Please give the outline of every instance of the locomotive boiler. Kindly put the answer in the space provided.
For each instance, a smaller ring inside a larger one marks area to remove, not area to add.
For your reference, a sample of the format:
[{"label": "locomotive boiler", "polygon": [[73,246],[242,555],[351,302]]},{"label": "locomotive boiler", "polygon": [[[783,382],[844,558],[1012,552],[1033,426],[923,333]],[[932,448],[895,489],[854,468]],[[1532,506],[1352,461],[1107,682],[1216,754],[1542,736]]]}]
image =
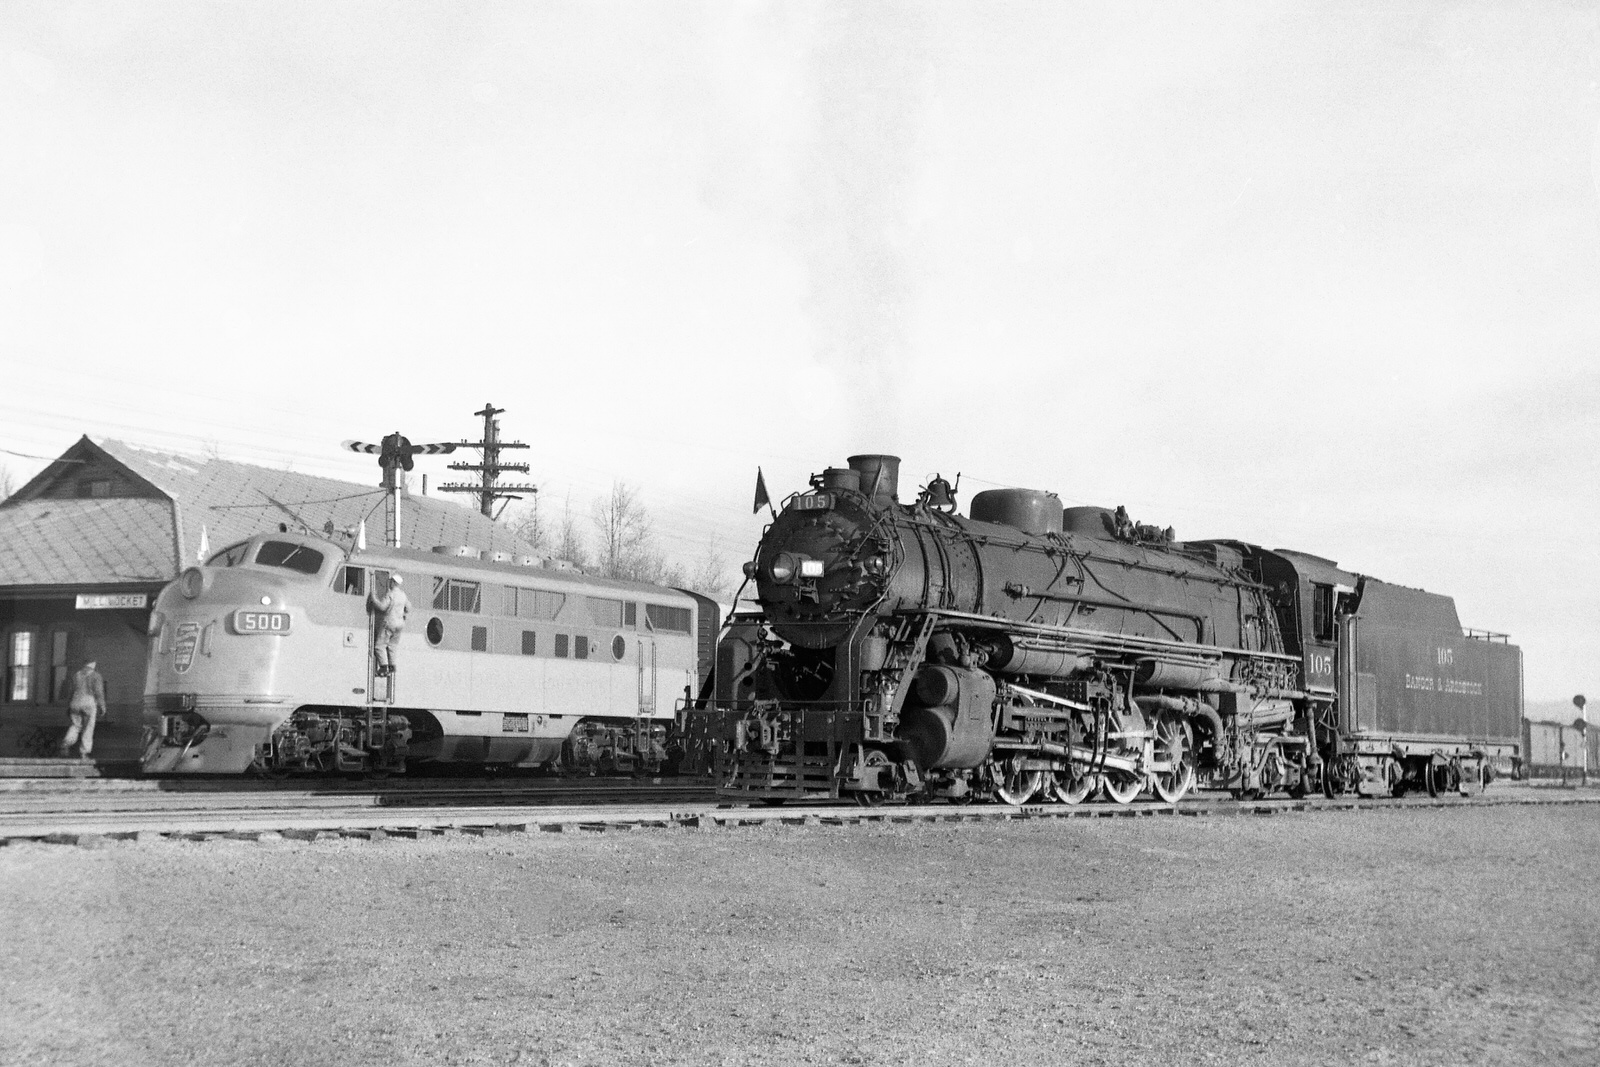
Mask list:
[{"label": "locomotive boiler", "polygon": [[[936,476],[908,506],[898,503],[898,458],[863,454],[813,477],[809,490],[787,499],[745,569],[761,611],[739,615],[719,648],[713,697],[689,724],[715,765],[722,794],[770,801],[847,795],[869,804],[893,797],[1080,802],[1099,792],[1123,804],[1146,792],[1173,803],[1199,782],[1247,796],[1278,790],[1452,788],[1483,782],[1494,759],[1514,759],[1516,730],[1506,728],[1505,704],[1520,706],[1520,653],[1511,645],[1472,641],[1436,611],[1434,633],[1470,675],[1457,694],[1487,710],[1472,737],[1452,730],[1449,700],[1438,730],[1411,737],[1403,729],[1356,734],[1353,709],[1340,709],[1341,678],[1355,676],[1355,642],[1321,641],[1323,623],[1351,634],[1369,583],[1372,601],[1414,609],[1406,593],[1310,557],[1230,541],[1178,542],[1172,530],[1133,522],[1122,508],[1066,507],[1050,492],[1006,488],[977,493],[966,516],[956,513],[953,486]],[[1507,657],[1515,659],[1515,700],[1507,696]]]}]

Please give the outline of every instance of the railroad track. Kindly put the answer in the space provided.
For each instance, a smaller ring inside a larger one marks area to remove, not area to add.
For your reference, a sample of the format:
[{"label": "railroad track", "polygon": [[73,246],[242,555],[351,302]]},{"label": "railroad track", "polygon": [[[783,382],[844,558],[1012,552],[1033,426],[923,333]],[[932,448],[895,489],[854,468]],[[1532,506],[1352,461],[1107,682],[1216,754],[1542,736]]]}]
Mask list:
[{"label": "railroad track", "polygon": [[0,821],[10,816],[84,815],[118,813],[207,813],[338,810],[375,808],[654,804],[711,801],[714,789],[705,781],[664,779],[586,779],[576,780],[491,781],[267,783],[204,783],[211,788],[172,788],[172,783],[133,781],[109,789],[110,783],[97,783],[95,788],[62,787],[0,792]]},{"label": "railroad track", "polygon": [[277,804],[227,809],[115,810],[64,812],[0,811],[0,845],[41,842],[97,847],[118,841],[242,839],[418,838],[436,835],[631,830],[645,828],[953,822],[1166,817],[1250,817],[1324,811],[1343,812],[1497,806],[1600,804],[1600,792],[1510,787],[1472,798],[1326,799],[1239,801],[1204,795],[1171,805],[1157,803],[1023,806],[930,804],[862,808],[840,805],[747,808],[717,805],[709,799],[653,798],[635,786],[629,802],[595,803],[529,802],[478,793],[474,803],[396,804],[366,803],[316,804],[327,796],[307,791],[290,804],[279,794]]}]

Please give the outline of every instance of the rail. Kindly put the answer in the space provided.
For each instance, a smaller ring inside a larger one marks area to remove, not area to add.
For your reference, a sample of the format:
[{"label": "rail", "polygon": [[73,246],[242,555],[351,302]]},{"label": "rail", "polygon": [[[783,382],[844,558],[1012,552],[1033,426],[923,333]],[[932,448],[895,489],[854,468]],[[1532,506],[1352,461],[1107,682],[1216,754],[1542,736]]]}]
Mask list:
[{"label": "rail", "polygon": [[1493,643],[1509,644],[1509,634],[1472,628],[1463,628],[1463,635],[1470,639]]}]

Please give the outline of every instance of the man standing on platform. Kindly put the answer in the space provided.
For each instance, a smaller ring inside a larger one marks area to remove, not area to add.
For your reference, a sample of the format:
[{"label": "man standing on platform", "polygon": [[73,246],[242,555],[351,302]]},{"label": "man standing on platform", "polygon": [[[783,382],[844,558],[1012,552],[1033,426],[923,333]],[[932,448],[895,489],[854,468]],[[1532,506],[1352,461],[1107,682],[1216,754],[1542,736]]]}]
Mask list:
[{"label": "man standing on platform", "polygon": [[103,679],[96,668],[96,661],[90,660],[73,675],[73,690],[69,705],[70,725],[61,745],[61,756],[67,757],[75,743],[79,748],[79,759],[88,759],[92,751],[95,726],[98,718],[104,715],[106,707]]}]

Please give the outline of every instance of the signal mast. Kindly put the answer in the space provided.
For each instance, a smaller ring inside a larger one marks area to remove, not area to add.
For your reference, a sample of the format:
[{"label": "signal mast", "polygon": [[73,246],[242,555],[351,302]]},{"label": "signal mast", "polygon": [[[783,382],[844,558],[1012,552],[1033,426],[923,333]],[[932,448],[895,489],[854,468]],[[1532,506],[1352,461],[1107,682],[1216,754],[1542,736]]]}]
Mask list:
[{"label": "signal mast", "polygon": [[505,411],[486,402],[484,409],[474,413],[484,419],[483,438],[479,441],[460,441],[451,446],[479,450],[481,463],[449,463],[450,470],[479,472],[479,484],[453,483],[440,485],[438,491],[468,493],[477,497],[480,513],[492,519],[496,518],[494,501],[503,498],[507,503],[538,492],[538,486],[526,484],[500,485],[498,478],[504,472],[528,473],[529,464],[500,462],[500,451],[510,449],[527,449],[528,445],[519,441],[501,441],[499,433],[499,420],[495,417]]},{"label": "signal mast", "polygon": [[391,547],[398,547],[402,544],[401,485],[399,470],[410,471],[414,466],[413,457],[418,454],[432,455],[452,453],[457,447],[455,443],[435,443],[414,445],[397,431],[382,438],[381,444],[375,445],[352,440],[343,441],[343,447],[358,453],[376,454],[383,473],[380,484],[387,492],[385,520],[385,543]]}]

